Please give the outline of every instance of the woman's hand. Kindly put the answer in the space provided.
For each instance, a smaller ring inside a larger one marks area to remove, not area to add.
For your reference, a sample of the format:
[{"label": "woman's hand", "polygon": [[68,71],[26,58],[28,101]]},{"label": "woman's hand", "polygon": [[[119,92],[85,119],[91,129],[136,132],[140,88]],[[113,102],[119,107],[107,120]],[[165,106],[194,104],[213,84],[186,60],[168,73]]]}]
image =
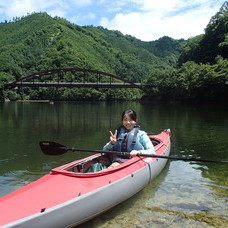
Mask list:
[{"label": "woman's hand", "polygon": [[115,144],[117,140],[117,131],[116,129],[114,135],[111,130],[110,133],[111,136],[110,137],[110,142],[111,144]]},{"label": "woman's hand", "polygon": [[139,150],[133,150],[130,152],[130,156],[133,157],[134,157],[141,154],[142,152]]}]

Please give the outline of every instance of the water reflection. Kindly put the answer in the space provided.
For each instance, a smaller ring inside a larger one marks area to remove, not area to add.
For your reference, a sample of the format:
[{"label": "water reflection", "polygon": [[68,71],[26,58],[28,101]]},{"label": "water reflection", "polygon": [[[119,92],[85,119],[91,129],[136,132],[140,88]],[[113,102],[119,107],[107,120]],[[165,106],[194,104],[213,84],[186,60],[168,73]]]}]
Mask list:
[{"label": "water reflection", "polygon": [[[101,149],[109,139],[109,130],[115,130],[119,125],[122,111],[128,108],[132,108],[137,112],[141,128],[151,134],[156,134],[167,128],[172,130],[172,155],[190,155],[204,159],[219,160],[228,160],[227,150],[228,146],[228,107],[205,105],[158,105],[135,102],[93,103],[57,103],[53,104],[45,103],[30,103],[9,102],[0,105],[0,145],[1,149],[0,158],[0,197],[34,180],[58,166],[89,155],[89,153],[72,152],[59,156],[45,156],[40,150],[38,144],[41,140],[55,141],[71,147],[94,149]],[[191,163],[179,161],[171,161],[163,179],[157,179],[133,198],[94,220],[92,222],[104,227],[108,224],[112,227],[129,223],[134,227],[145,227],[154,224],[161,227],[173,224],[177,226],[187,226],[191,224],[202,227],[212,225],[216,218],[226,222],[223,215],[227,215],[228,183],[228,166],[224,165],[208,163]],[[209,222],[203,221],[203,217],[208,218]]]}]

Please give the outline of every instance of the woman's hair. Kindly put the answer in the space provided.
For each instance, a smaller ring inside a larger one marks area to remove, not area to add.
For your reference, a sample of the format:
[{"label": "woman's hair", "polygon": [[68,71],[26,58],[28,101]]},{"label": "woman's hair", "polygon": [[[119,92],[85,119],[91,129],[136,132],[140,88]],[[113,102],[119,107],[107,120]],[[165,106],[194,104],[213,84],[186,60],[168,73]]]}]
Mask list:
[{"label": "woman's hair", "polygon": [[125,110],[122,114],[121,120],[123,121],[125,115],[129,115],[130,117],[133,121],[137,121],[137,116],[135,111],[130,109],[129,110]]}]

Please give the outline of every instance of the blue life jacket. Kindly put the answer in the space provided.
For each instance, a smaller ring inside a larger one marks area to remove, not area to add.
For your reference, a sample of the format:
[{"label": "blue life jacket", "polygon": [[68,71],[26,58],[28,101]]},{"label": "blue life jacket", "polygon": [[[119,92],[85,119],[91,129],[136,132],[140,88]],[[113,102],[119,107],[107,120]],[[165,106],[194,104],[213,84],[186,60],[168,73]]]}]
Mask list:
[{"label": "blue life jacket", "polygon": [[130,131],[128,132],[125,127],[121,126],[118,130],[117,137],[117,141],[114,146],[113,149],[115,151],[126,152],[130,152],[133,150],[140,150],[145,149],[139,141],[137,135],[139,131],[139,127],[138,126],[134,128]]}]

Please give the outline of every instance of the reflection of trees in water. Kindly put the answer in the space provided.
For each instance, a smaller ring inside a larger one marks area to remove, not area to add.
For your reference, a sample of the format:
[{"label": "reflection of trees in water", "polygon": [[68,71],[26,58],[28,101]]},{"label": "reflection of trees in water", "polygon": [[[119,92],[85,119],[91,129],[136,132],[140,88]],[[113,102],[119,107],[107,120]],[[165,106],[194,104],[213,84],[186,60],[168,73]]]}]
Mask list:
[{"label": "reflection of trees in water", "polygon": [[120,123],[120,117],[123,110],[120,106],[116,107],[116,105],[109,105],[104,102],[97,103],[85,102],[77,102],[67,103],[61,102],[52,104],[48,103],[18,102],[11,102],[4,104],[2,117],[4,121],[13,128],[16,128],[18,132],[25,128],[32,129],[38,133],[43,134],[47,131],[50,136],[63,136],[67,134],[78,135],[87,133],[88,134],[100,134],[102,129],[106,130],[105,134],[114,127],[116,128]]},{"label": "reflection of trees in water", "polygon": [[[169,127],[172,133],[172,154],[176,154],[180,156],[186,156],[191,155],[194,157],[200,157],[201,159],[218,160],[228,160],[228,152],[227,154],[228,142],[227,138],[228,132],[228,107],[217,105],[192,105],[194,104],[186,105],[180,104],[182,105],[155,105],[153,106],[145,105],[143,114],[145,119],[149,112],[152,116],[152,121],[154,129],[161,127],[162,124]],[[218,193],[227,195],[228,180],[227,179],[228,174],[227,165],[204,163],[198,163],[202,171],[202,176],[211,179],[215,183],[210,186]]]},{"label": "reflection of trees in water", "polygon": [[[31,180],[36,176],[53,168],[88,155],[88,153],[70,152],[63,156],[44,156],[41,152],[37,144],[41,140],[57,141],[70,147],[70,146],[92,149],[100,149],[109,139],[109,130],[114,130],[119,124],[122,111],[128,108],[133,108],[137,113],[143,130],[149,133],[156,134],[166,128],[170,128],[172,132],[172,142],[171,155],[189,155],[198,156],[203,159],[220,160],[228,160],[227,154],[228,142],[227,138],[228,132],[228,107],[212,105],[185,105],[163,104],[159,105],[153,104],[143,104],[136,102],[124,102],[108,103],[102,102],[97,104],[80,102],[70,103],[57,103],[53,104],[45,103],[30,103],[10,102],[1,104],[0,109],[0,135],[3,140],[1,142],[1,172],[0,176],[5,174],[6,178],[24,181]],[[167,212],[157,211],[153,206],[153,202],[157,201],[155,194],[163,182],[162,175],[165,180],[167,169],[161,175],[148,185],[145,189],[129,200],[119,205],[93,220],[88,224],[95,227],[109,225],[115,227],[115,223],[127,227],[129,222],[134,227],[136,223],[140,227],[150,226],[153,222],[158,225],[171,224],[172,220],[179,219],[181,225],[184,218],[177,215],[171,215]],[[214,195],[220,201],[226,201],[228,196],[227,189],[228,185],[227,181],[228,171],[227,165],[204,163],[198,163],[197,166],[192,165],[191,169],[199,169],[203,178],[208,178],[207,184],[213,191],[209,193]],[[168,192],[169,198],[173,196],[177,197],[178,192]],[[189,203],[185,199],[178,204],[180,208],[185,202],[189,207]],[[194,190],[195,185],[192,185],[188,179],[189,190]],[[160,205],[159,210],[166,208]],[[165,219],[168,221],[163,223],[161,219]],[[176,186],[177,190],[182,186]],[[197,189],[201,192],[205,189]],[[208,201],[204,203],[208,207]],[[152,202],[150,207],[148,201]]]},{"label": "reflection of trees in water", "polygon": [[[191,104],[187,105],[181,104],[182,105],[175,104],[155,105],[143,104],[143,111],[141,114],[142,119],[145,119],[152,124],[153,129],[157,129],[160,130],[163,125],[165,129],[166,128],[171,128],[173,141],[175,143],[179,150],[188,150],[187,152],[191,151],[195,151],[195,154],[203,157],[210,156],[210,155],[214,157],[218,155],[221,156],[225,156],[220,154],[224,153],[224,149],[227,148],[228,142],[224,142],[227,137],[228,131],[228,107],[221,106],[217,105],[195,105]],[[206,147],[211,147],[212,149],[208,151]]]}]

